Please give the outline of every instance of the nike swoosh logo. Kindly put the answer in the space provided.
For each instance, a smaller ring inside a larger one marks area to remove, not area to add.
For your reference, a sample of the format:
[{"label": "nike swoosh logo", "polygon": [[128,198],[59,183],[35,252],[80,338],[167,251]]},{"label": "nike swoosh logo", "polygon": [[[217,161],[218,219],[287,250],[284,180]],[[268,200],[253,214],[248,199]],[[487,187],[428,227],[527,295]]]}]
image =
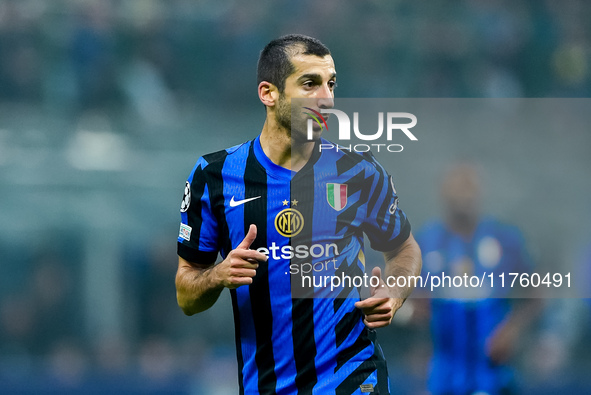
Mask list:
[{"label": "nike swoosh logo", "polygon": [[234,196],[233,196],[230,202],[230,207],[235,207],[251,201],[260,198],[261,196],[254,197],[236,201],[234,200]]}]

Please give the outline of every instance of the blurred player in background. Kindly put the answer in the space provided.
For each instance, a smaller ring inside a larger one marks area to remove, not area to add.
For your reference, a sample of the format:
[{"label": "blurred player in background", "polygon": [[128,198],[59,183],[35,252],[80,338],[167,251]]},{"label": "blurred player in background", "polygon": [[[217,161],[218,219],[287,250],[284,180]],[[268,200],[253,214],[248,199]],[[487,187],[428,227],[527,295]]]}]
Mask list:
[{"label": "blurred player in background", "polygon": [[[178,302],[185,313],[191,315],[211,308],[224,288],[230,288],[233,304],[241,393],[252,394],[388,394],[390,390],[384,356],[376,340],[375,328],[387,326],[410,292],[411,288],[388,288],[382,283],[371,291],[372,297],[361,301],[357,287],[342,287],[337,294],[318,298],[301,298],[294,294],[291,271],[311,263],[325,265],[326,274],[364,275],[363,232],[368,236],[373,248],[383,252],[386,260],[386,276],[418,275],[421,267],[420,251],[412,235],[405,214],[400,210],[392,179],[371,155],[319,150],[321,129],[315,129],[312,142],[305,139],[306,118],[292,118],[291,98],[305,98],[314,111],[333,106],[336,71],[329,50],[315,38],[291,34],[272,41],[262,51],[258,66],[259,98],[266,108],[267,117],[260,136],[244,144],[200,157],[187,182],[181,209],[182,222],[178,242],[179,263],[176,280]],[[371,272],[376,277],[382,277],[378,267]],[[215,265],[218,251],[224,259]]]},{"label": "blurred player in background", "polygon": [[[487,395],[516,394],[512,369],[507,365],[517,346],[520,335],[539,310],[538,303],[531,299],[510,300],[497,282],[497,287],[469,290],[467,294],[459,289],[449,288],[443,295],[434,295],[430,302],[431,331],[433,347],[433,353],[428,386],[433,395],[464,395],[471,394]],[[490,273],[512,272],[527,273],[530,269],[530,262],[521,233],[515,227],[502,224],[491,218],[481,217],[479,204],[481,196],[479,181],[475,168],[465,163],[453,168],[445,175],[441,190],[441,195],[445,213],[444,221],[427,224],[418,234],[417,238],[423,254],[423,274],[459,276],[482,276],[483,272]],[[427,299],[415,299],[423,308],[428,308]]]}]

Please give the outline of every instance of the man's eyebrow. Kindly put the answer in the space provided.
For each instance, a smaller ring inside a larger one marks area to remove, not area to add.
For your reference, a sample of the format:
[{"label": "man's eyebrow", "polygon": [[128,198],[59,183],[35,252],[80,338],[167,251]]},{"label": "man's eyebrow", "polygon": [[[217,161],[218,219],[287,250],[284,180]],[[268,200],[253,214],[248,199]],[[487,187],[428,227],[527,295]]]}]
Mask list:
[{"label": "man's eyebrow", "polygon": [[[318,80],[322,79],[322,76],[320,74],[314,73],[307,73],[309,74],[304,74],[297,79],[299,81],[301,81],[307,79]],[[332,79],[336,77],[336,72],[333,72],[330,76],[329,80],[330,79]]]},{"label": "man's eyebrow", "polygon": [[309,74],[304,74],[299,77],[297,81],[301,81],[307,79],[317,80],[323,78],[319,75],[321,74],[311,73],[307,73]]}]

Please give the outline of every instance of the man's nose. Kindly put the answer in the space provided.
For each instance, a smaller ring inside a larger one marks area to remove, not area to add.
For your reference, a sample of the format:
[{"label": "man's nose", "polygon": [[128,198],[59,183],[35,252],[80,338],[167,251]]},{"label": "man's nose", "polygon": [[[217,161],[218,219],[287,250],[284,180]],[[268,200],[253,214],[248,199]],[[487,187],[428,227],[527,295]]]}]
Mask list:
[{"label": "man's nose", "polygon": [[324,84],[321,89],[319,93],[318,100],[317,104],[319,108],[325,108],[325,109],[334,107],[334,102],[333,93],[329,87],[328,88],[328,84]]}]

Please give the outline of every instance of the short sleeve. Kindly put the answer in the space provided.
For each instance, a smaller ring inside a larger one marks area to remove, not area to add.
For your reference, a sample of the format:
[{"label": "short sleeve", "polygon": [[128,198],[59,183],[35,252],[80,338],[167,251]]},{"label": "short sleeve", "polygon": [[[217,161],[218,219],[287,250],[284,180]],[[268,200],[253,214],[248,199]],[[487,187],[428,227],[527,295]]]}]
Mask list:
[{"label": "short sleeve", "polygon": [[363,225],[363,229],[369,240],[372,248],[378,251],[389,251],[396,248],[409,238],[411,229],[410,224],[405,214],[399,207],[399,201],[392,177],[386,171],[377,161],[374,161],[375,167],[375,171],[374,176],[368,179],[371,183],[368,187],[370,191],[366,208],[366,217]]},{"label": "short sleeve", "polygon": [[509,270],[514,272],[529,273],[533,270],[533,263],[528,250],[527,250],[524,236],[518,228],[514,226],[507,226],[506,230],[504,234],[505,239],[503,244],[509,257],[508,266],[502,269]]},{"label": "short sleeve", "polygon": [[210,192],[208,188],[207,177],[205,169],[207,163],[202,157],[198,161],[185,185],[183,197],[180,208],[181,216],[181,222],[179,232],[177,250],[179,256],[188,261],[198,263],[209,264],[213,264],[216,260],[219,249],[218,244],[218,227],[216,218],[212,210],[212,206]]}]

